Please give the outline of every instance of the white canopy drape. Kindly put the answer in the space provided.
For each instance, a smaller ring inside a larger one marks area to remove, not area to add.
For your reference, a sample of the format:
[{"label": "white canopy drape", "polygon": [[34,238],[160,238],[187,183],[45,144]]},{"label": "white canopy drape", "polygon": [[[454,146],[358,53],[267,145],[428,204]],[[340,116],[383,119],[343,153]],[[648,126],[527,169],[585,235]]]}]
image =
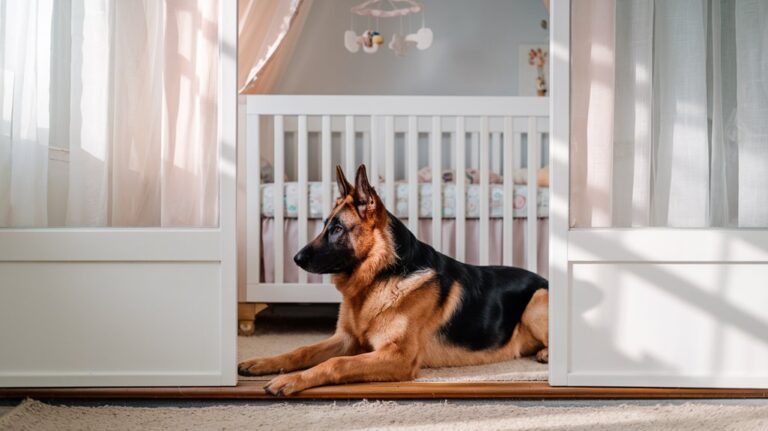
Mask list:
[{"label": "white canopy drape", "polygon": [[239,8],[238,85],[241,93],[256,94],[270,92],[278,82],[280,76],[290,60],[314,0],[240,0]]}]

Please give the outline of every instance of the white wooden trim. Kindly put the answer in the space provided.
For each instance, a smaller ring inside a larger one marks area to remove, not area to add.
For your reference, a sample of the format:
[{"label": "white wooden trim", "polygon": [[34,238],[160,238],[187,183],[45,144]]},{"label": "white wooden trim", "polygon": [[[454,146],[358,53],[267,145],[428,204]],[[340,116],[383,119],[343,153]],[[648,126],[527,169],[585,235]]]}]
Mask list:
[{"label": "white wooden trim", "polygon": [[568,314],[568,261],[567,248],[569,197],[570,67],[570,0],[551,1],[550,18],[550,95],[551,101],[549,105],[550,155],[550,173],[549,252],[549,303],[550,307],[549,320],[549,384],[555,386],[568,385],[568,322],[570,318]]},{"label": "white wooden trim", "polygon": [[[244,149],[246,160],[246,224],[246,274],[256,277],[260,275],[261,251],[261,232],[262,228],[261,217],[261,157],[260,153],[261,147],[261,115],[248,115],[246,119],[246,132]],[[249,219],[253,214],[259,214],[256,218]]]},{"label": "white wooden trim", "polygon": [[345,127],[344,140],[345,144],[344,157],[345,163],[344,168],[346,177],[354,183],[355,169],[355,132],[354,117],[348,114],[345,118]]},{"label": "white wooden trim", "polygon": [[[508,114],[501,113],[489,118],[489,131],[498,134],[503,133],[503,119]],[[402,109],[405,114],[401,113],[395,117],[394,127],[395,133],[407,133],[408,126],[407,109]],[[417,117],[417,129],[419,133],[430,133],[432,129],[431,115],[427,116]],[[333,116],[330,123],[332,132],[342,134],[346,128],[345,116]],[[322,126],[321,116],[308,116],[308,133],[320,133]],[[450,116],[439,116],[441,120],[441,127],[443,132],[455,132],[455,118]],[[361,117],[355,119],[355,130],[359,133],[369,133],[371,130],[370,121],[363,121]],[[296,132],[298,125],[297,115],[285,117],[285,132]],[[527,117],[513,117],[514,130],[524,132],[527,125]],[[467,132],[474,132],[479,131],[479,119],[471,116],[465,128]],[[538,126],[540,131],[548,133],[549,129],[548,121],[546,116],[541,116]],[[242,96],[246,99],[253,97],[263,97],[258,95]],[[384,116],[376,115],[381,118]]]},{"label": "white wooden trim", "polygon": [[[303,198],[298,199],[298,248],[299,250],[307,244],[308,240],[308,192],[308,149],[307,118],[305,115],[299,116],[298,135],[298,155],[297,159],[298,167],[298,195]],[[307,279],[307,272],[298,267],[298,279],[299,283],[306,283]]]},{"label": "white wooden trim", "polygon": [[[329,115],[322,115],[321,143],[322,149],[321,159],[322,163],[321,170],[322,184],[323,214],[329,214],[333,206],[333,197],[332,168],[331,164],[332,158],[332,149],[331,120]],[[323,283],[330,283],[330,276],[326,274],[323,277]]]},{"label": "white wooden trim", "polygon": [[321,158],[322,162],[321,171],[322,185],[323,183],[322,197],[323,213],[328,215],[333,207],[332,199],[333,195],[332,186],[333,188],[331,159],[332,161],[332,143],[330,125],[330,117],[326,115],[322,117],[321,150]]},{"label": "white wooden trim", "polygon": [[591,228],[589,229],[572,229],[567,232],[567,257],[569,262],[710,262],[759,263],[768,262],[768,251],[760,244],[768,244],[768,231],[747,229],[686,229],[664,228]]},{"label": "white wooden trim", "polygon": [[573,372],[568,375],[568,384],[572,386],[617,386],[617,382],[621,382],[621,386],[632,387],[670,387],[703,388],[721,387],[726,388],[768,388],[768,376],[757,376],[753,377],[741,376],[680,375],[669,373],[644,373],[640,372],[624,373],[601,372],[599,373]]},{"label": "white wooden trim", "polygon": [[379,187],[379,161],[378,157],[380,153],[380,141],[379,118],[373,114],[370,118],[370,154],[371,156],[369,164],[369,179],[372,186],[378,193],[382,193]]},{"label": "white wooden trim", "polygon": [[408,192],[408,227],[414,235],[418,236],[418,215],[419,207],[418,200],[419,196],[418,179],[418,132],[416,128],[416,116],[408,116],[409,125],[406,143],[407,150],[406,151],[407,155],[408,183],[409,187]]},{"label": "white wooden trim", "polygon": [[[192,382],[187,385],[196,386],[233,386],[237,383],[229,383],[232,379],[227,372],[220,371],[202,372],[176,372],[172,371],[152,372],[131,372],[122,371],[100,372],[91,371],[83,372],[67,372],[59,371],[44,373],[6,373],[0,372],[0,381],[7,387],[114,387],[153,386],[157,387],[168,386],[180,386],[178,382]],[[74,386],[72,382],[78,382]]]},{"label": "white wooden trim", "polygon": [[220,228],[203,229],[181,228],[168,229],[164,228],[143,229],[119,228],[51,228],[49,229],[0,229],[0,261],[16,262],[27,261],[59,261],[63,262],[94,261],[219,261],[223,258],[220,243]]},{"label": "white wooden trim", "polygon": [[248,283],[247,288],[246,297],[247,301],[256,302],[281,303],[337,303],[341,302],[341,296],[333,284],[325,283],[321,284],[275,283]]},{"label": "white wooden trim", "polygon": [[456,220],[455,241],[456,259],[462,262],[465,261],[466,255],[465,249],[466,237],[466,178],[464,174],[466,163],[466,145],[465,118],[462,116],[456,116],[456,132],[454,136],[456,143],[455,147],[456,151],[455,156],[456,165],[455,169],[456,175]]},{"label": "white wooden trim", "polygon": [[385,188],[386,206],[392,208],[395,204],[395,153],[394,116],[385,116],[385,123]]},{"label": "white wooden trim", "polygon": [[442,240],[442,143],[441,121],[439,116],[432,116],[432,122],[431,141],[430,162],[432,174],[432,211],[431,244],[437,251],[443,251]]},{"label": "white wooden trim", "polygon": [[260,95],[247,98],[247,114],[288,115],[382,115],[445,116],[529,116],[546,117],[549,113],[548,99],[541,97],[475,97],[453,96],[345,96]]},{"label": "white wooden trim", "polygon": [[513,266],[514,235],[513,231],[514,215],[514,161],[515,155],[513,147],[513,126],[511,117],[504,117],[503,147],[503,167],[504,173],[503,182],[504,193],[503,208],[503,219],[502,264],[508,266]]},{"label": "white wooden trim", "polygon": [[237,190],[236,165],[237,155],[237,123],[238,115],[237,86],[238,12],[236,2],[219,2],[219,62],[218,119],[218,137],[221,152],[219,161],[220,177],[219,215],[221,259],[221,278],[220,297],[221,317],[220,338],[221,360],[220,369],[222,374],[220,384],[234,386],[237,382],[236,366],[237,358],[237,234],[237,214],[236,210]]},{"label": "white wooden trim", "polygon": [[502,154],[502,140],[500,132],[492,131],[491,134],[491,147],[490,151],[491,157],[491,171],[501,175],[502,172],[503,161]]},{"label": "white wooden trim", "polygon": [[538,214],[538,186],[537,181],[539,165],[540,143],[540,138],[537,126],[537,119],[530,116],[529,120],[527,136],[527,145],[528,149],[527,154],[527,191],[528,201],[526,206],[527,210],[527,222],[526,255],[527,269],[533,272],[538,272],[537,246],[538,228],[537,218]]},{"label": "white wooden trim", "polygon": [[480,265],[488,265],[489,261],[490,238],[489,229],[489,222],[490,210],[489,212],[490,198],[489,169],[489,140],[488,117],[481,117],[481,121],[479,141],[480,142],[479,155],[480,188],[479,217],[479,261]]},{"label": "white wooden trim", "polygon": [[274,272],[274,279],[279,283],[283,282],[284,272],[284,243],[284,180],[283,173],[285,172],[284,153],[284,119],[282,115],[274,115],[274,136],[273,140],[274,144],[274,188],[275,192],[273,198],[274,223],[273,236]]}]

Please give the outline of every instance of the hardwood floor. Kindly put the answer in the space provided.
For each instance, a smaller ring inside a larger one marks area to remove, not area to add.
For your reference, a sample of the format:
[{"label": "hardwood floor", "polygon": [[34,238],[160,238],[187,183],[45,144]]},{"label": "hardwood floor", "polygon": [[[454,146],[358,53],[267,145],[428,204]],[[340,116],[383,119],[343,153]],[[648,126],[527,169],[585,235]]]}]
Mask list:
[{"label": "hardwood floor", "polygon": [[[331,386],[308,389],[291,399],[422,399],[445,398],[566,399],[633,399],[726,398],[768,398],[768,389],[712,389],[569,387],[552,387],[544,382],[489,382],[467,383],[423,383],[405,382],[401,383],[372,383]],[[178,399],[276,399],[265,394],[262,387],[267,381],[244,381],[233,387],[90,388],[20,388],[0,389],[0,399],[34,398],[155,398]]]}]

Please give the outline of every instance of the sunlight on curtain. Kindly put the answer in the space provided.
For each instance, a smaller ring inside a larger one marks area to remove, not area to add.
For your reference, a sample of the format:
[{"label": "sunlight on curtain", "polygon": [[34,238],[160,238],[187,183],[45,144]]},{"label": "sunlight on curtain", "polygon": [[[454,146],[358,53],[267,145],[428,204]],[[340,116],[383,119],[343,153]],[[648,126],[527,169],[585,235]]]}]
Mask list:
[{"label": "sunlight on curtain", "polygon": [[49,133],[49,107],[51,20],[53,1],[28,1],[0,0],[0,146],[0,226],[44,226],[48,223],[46,210]]},{"label": "sunlight on curtain", "polygon": [[737,103],[737,137],[739,156],[738,179],[739,183],[738,206],[738,221],[740,226],[756,227],[768,225],[768,3],[763,0],[737,0],[735,6],[737,59],[736,63]]},{"label": "sunlight on curtain", "polygon": [[655,0],[587,0],[573,3],[572,50],[572,105],[571,226],[581,227],[665,226],[670,227],[768,227],[768,52],[768,3],[761,0]]},{"label": "sunlight on curtain", "polygon": [[218,2],[207,0],[0,0],[0,58],[3,74],[0,96],[3,117],[0,126],[0,226],[216,226],[218,222],[218,153],[217,130]]}]

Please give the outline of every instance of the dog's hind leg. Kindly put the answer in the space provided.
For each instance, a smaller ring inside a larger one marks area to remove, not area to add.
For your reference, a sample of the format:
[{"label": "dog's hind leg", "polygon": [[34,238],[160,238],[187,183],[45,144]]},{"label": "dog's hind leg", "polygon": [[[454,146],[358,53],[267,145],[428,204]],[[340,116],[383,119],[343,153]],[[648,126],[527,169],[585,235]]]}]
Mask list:
[{"label": "dog's hind leg", "polygon": [[539,289],[534,294],[525,309],[520,322],[514,330],[510,345],[512,351],[515,357],[526,356],[536,353],[536,358],[539,362],[548,363],[548,289]]},{"label": "dog's hind leg", "polygon": [[536,358],[539,362],[548,363],[548,315],[549,311],[548,300],[548,289],[541,289],[535,292],[522,317],[522,321],[526,324],[534,338],[543,346],[536,354]]}]

